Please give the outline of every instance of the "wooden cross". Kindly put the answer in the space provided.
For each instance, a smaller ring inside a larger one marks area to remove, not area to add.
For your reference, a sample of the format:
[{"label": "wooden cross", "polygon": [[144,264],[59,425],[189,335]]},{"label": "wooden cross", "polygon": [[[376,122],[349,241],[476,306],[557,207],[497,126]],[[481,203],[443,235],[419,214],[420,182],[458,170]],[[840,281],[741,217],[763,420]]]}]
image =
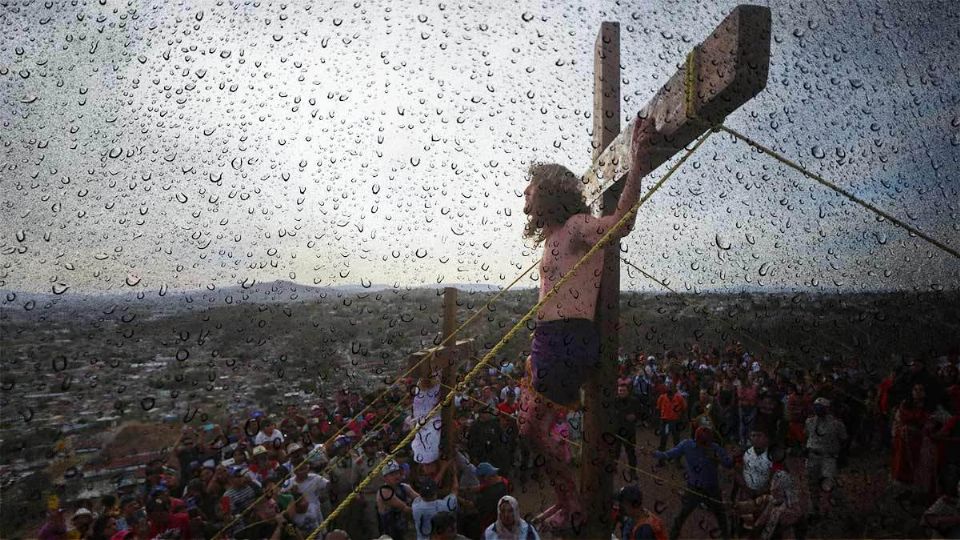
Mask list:
[{"label": "wooden cross", "polygon": [[[771,15],[767,7],[740,5],[735,8],[702,43],[694,48],[683,65],[655,95],[639,114],[653,117],[656,134],[653,139],[652,165],[655,169],[765,88],[769,64]],[[614,399],[619,347],[619,317],[620,247],[618,242],[606,246],[596,319],[601,345],[601,367],[585,385],[584,443],[581,470],[581,497],[588,522],[580,532],[583,538],[608,538],[614,525],[609,519],[613,493],[613,474],[617,459],[612,455],[611,418],[608,412]],[[624,130],[620,130],[620,78],[619,23],[603,22],[595,46],[595,83],[594,92],[593,163],[584,176],[589,191],[600,192],[604,183],[613,184],[603,190],[602,213],[607,216],[615,211],[626,173],[630,166],[630,149],[634,118]]]},{"label": "wooden cross", "polygon": [[[441,386],[439,398],[441,402],[446,398],[450,388],[454,388],[457,382],[456,369],[467,360],[475,355],[474,339],[457,340],[453,343],[416,352],[408,357],[408,367],[421,363],[413,374],[416,378],[430,378],[439,373]],[[453,459],[456,438],[451,430],[454,423],[454,408],[452,404],[441,409],[441,431],[440,454],[442,459]],[[457,326],[456,314],[458,289],[451,287],[445,287],[443,299],[443,316],[442,338],[447,339],[455,330]],[[427,362],[419,363],[431,352],[433,356]]]}]

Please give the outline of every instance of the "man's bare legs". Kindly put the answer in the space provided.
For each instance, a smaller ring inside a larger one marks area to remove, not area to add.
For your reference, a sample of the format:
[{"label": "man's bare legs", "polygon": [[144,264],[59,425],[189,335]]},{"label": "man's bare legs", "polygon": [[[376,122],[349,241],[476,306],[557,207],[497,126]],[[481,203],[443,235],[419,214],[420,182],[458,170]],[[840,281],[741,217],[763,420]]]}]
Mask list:
[{"label": "man's bare legs", "polygon": [[556,499],[556,508],[546,523],[552,528],[570,528],[573,524],[572,518],[576,513],[578,522],[583,520],[577,488],[572,471],[561,448],[551,440],[551,430],[558,416],[565,417],[568,411],[564,408],[549,402],[538,396],[534,390],[528,386],[522,390],[518,418],[520,436],[526,440],[534,454],[534,465],[541,467],[554,487]]}]

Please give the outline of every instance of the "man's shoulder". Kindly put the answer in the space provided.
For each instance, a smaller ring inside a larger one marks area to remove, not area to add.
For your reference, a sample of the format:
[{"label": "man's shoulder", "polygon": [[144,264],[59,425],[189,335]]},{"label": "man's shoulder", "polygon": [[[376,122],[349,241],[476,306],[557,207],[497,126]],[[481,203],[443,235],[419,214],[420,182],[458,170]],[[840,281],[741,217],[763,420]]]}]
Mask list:
[{"label": "man's shoulder", "polygon": [[588,212],[574,214],[567,218],[566,222],[564,223],[564,227],[572,225],[573,226],[577,226],[594,221],[597,219],[593,214]]},{"label": "man's shoulder", "polygon": [[596,221],[596,217],[589,213],[580,213],[569,216],[562,226],[556,229],[550,236],[557,239],[556,235],[562,235],[571,236],[580,231],[585,226],[590,226]]}]

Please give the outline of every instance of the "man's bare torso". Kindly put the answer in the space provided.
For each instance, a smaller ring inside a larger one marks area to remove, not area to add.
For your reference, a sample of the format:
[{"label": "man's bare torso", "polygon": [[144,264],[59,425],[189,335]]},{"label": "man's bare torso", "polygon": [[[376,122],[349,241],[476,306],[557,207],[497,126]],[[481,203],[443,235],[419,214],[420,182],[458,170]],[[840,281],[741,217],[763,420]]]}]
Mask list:
[{"label": "man's bare torso", "polygon": [[[560,291],[541,307],[537,315],[539,321],[579,318],[592,320],[594,319],[602,272],[603,250],[598,250],[563,285]],[[572,216],[564,225],[545,230],[544,252],[540,265],[540,300],[544,297],[562,277],[566,275],[586,253],[592,247],[572,233],[571,220],[584,219],[582,215]]]}]

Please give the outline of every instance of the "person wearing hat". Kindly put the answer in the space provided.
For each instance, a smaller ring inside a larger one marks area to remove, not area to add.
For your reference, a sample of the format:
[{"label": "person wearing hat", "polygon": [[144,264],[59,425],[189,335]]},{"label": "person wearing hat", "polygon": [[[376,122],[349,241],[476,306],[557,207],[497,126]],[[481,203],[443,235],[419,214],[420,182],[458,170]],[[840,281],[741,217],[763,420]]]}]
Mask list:
[{"label": "person wearing hat", "polygon": [[457,494],[458,490],[457,475],[453,473],[453,483],[450,493],[441,499],[437,499],[438,486],[436,481],[428,476],[421,477],[416,484],[420,497],[415,498],[411,506],[417,540],[428,540],[432,534],[432,518],[441,511],[456,513],[459,507]]},{"label": "person wearing hat", "polygon": [[821,506],[821,498],[828,500],[837,474],[837,460],[843,443],[848,437],[845,425],[830,413],[830,401],[824,397],[818,397],[813,404],[813,415],[806,420],[805,427],[807,457],[806,471],[810,500],[810,508],[813,516],[819,515]]},{"label": "person wearing hat", "polygon": [[412,514],[411,502],[421,496],[409,485],[402,482],[402,470],[400,464],[394,460],[390,460],[384,467],[381,472],[383,483],[378,490],[376,502],[378,511],[381,534],[389,536],[395,540],[404,540],[408,538],[409,525]]},{"label": "person wearing hat", "polygon": [[718,464],[730,469],[734,466],[732,460],[722,446],[714,442],[713,431],[703,426],[696,430],[695,439],[687,439],[667,452],[654,451],[652,456],[661,461],[683,457],[687,487],[683,490],[681,498],[681,508],[671,527],[669,536],[671,540],[678,538],[684,523],[691,513],[701,505],[705,505],[716,517],[720,537],[726,540],[730,537],[719,483]]},{"label": "person wearing hat", "polygon": [[[330,448],[331,463],[328,467],[330,483],[330,498],[335,501],[341,501],[347,498],[352,492],[354,488],[364,477],[359,474],[360,468],[351,450],[351,445],[356,439],[356,434],[352,436],[337,436]],[[353,536],[361,535],[364,502],[356,497],[341,513],[337,518],[336,523],[344,528]]]},{"label": "person wearing hat", "polygon": [[621,540],[637,540],[646,539],[667,540],[667,533],[663,523],[656,514],[644,507],[642,492],[638,484],[632,483],[621,488],[617,495],[618,515],[621,525]]},{"label": "person wearing hat", "polygon": [[262,483],[264,479],[272,473],[279,467],[279,463],[271,457],[270,453],[266,447],[261,444],[253,448],[252,454],[253,460],[249,467],[250,471],[254,473],[258,481]]},{"label": "person wearing hat", "polygon": [[73,530],[69,531],[67,535],[68,538],[86,538],[90,532],[91,528],[96,516],[89,509],[81,507],[75,512],[71,518],[71,525],[73,526]]},{"label": "person wearing hat", "polygon": [[308,468],[310,466],[305,462],[306,450],[301,444],[295,442],[288,445],[286,449],[286,453],[287,461],[281,465],[287,475],[291,474],[295,468],[302,466]]}]

